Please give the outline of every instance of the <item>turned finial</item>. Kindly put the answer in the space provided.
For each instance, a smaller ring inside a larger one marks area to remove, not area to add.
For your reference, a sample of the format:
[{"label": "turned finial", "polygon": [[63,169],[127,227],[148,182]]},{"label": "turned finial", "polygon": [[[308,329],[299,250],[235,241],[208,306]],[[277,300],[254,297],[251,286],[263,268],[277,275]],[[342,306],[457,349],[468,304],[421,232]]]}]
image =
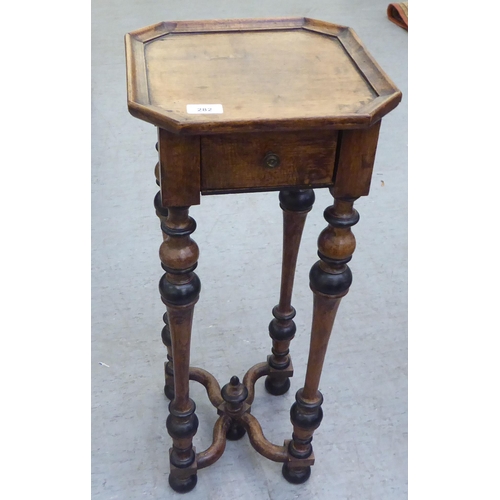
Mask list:
[{"label": "turned finial", "polygon": [[237,376],[232,376],[229,383],[224,386],[221,391],[221,394],[224,400],[230,407],[231,410],[236,411],[240,409],[243,402],[247,399],[248,395],[248,389],[242,384]]}]

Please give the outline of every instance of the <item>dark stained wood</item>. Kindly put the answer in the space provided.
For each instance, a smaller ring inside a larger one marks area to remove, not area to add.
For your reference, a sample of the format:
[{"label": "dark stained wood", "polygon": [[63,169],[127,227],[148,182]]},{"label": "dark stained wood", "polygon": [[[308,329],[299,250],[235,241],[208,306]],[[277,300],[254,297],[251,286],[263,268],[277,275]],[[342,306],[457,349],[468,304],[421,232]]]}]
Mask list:
[{"label": "dark stained wood", "polygon": [[172,408],[179,412],[187,412],[191,407],[189,396],[189,370],[190,348],[191,332],[193,313],[193,308],[191,305],[187,307],[175,307],[168,305],[168,309],[169,323],[171,328],[172,340],[173,361],[175,396]]},{"label": "dark stained wood", "polygon": [[[347,265],[355,248],[355,240],[350,227],[360,219],[353,207],[354,199],[335,199],[334,204],[325,210],[325,218],[329,224],[321,233],[318,240],[318,253],[320,260],[312,268],[310,274],[310,286],[314,294],[313,316],[309,354],[304,386],[296,395],[296,400],[291,409],[291,421],[294,427],[292,439],[289,445],[289,453],[296,458],[308,458],[312,452],[312,437],[315,430],[320,424],[323,417],[321,406],[324,398],[318,389],[325,357],[335,318],[341,299],[348,292],[352,279],[351,271]],[[285,479],[293,483],[302,483],[310,477],[310,466],[291,467],[286,463],[282,471]]]},{"label": "dark stained wood", "polygon": [[[156,180],[156,183],[159,187],[160,185],[160,179],[159,166],[159,162],[157,162],[154,169],[155,176]],[[158,147],[157,145],[157,149],[158,151]]]},{"label": "dark stained wood", "polygon": [[247,430],[250,442],[253,448],[263,456],[275,462],[285,462],[288,456],[287,449],[283,446],[274,445],[265,438],[261,427],[257,419],[249,413],[245,413],[241,418],[241,421]]},{"label": "dark stained wood", "polygon": [[[162,300],[167,307],[168,323],[170,329],[174,386],[174,398],[169,407],[169,416],[167,420],[167,429],[174,442],[170,454],[171,471],[168,484],[177,492],[190,491],[196,484],[196,455],[192,445],[192,440],[198,429],[198,419],[195,413],[195,404],[189,397],[189,372],[191,335],[194,307],[198,299],[200,290],[200,282],[193,270],[197,263],[199,251],[197,246],[190,236],[196,226],[194,220],[188,216],[188,208],[168,207],[168,216],[162,228],[166,236],[160,248],[160,257],[165,273],[160,281],[159,287]],[[188,468],[190,473],[186,474]]]},{"label": "dark stained wood", "polygon": [[281,278],[280,299],[277,308],[277,312],[283,316],[288,316],[294,312],[291,306],[291,301],[297,260],[300,243],[307,215],[311,211],[315,198],[313,190],[288,190],[280,192],[280,199],[283,217],[283,228],[282,271]]},{"label": "dark stained wood", "polygon": [[251,405],[253,402],[255,394],[255,384],[257,380],[263,376],[268,375],[270,368],[268,362],[263,362],[255,365],[248,370],[245,375],[243,379],[243,383],[248,391],[248,396],[246,400],[247,404]]},{"label": "dark stained wood", "polygon": [[198,453],[196,458],[197,462],[197,468],[201,469],[209,466],[216,462],[222,455],[225,449],[226,443],[226,435],[231,423],[231,418],[226,415],[221,415],[215,423],[213,431],[213,441],[210,447],[202,452]]},{"label": "dark stained wood", "polygon": [[367,196],[369,192],[379,133],[381,123],[379,122],[368,129],[347,131],[341,131],[339,139],[339,149],[334,179],[334,196],[340,198],[356,198],[362,196]]},{"label": "dark stained wood", "polygon": [[[318,390],[328,344],[341,298],[348,293],[352,278],[348,264],[357,245],[351,228],[360,218],[352,203],[369,192],[381,120],[401,101],[401,94],[350,28],[307,18],[162,22],[130,33],[125,37],[127,70],[127,97],[130,114],[157,126],[159,161],[155,171],[160,190],[154,200],[164,237],[159,254],[165,272],[158,287],[166,309],[162,338],[168,352],[165,367],[165,394],[172,399],[166,426],[171,438],[169,485],[177,492],[191,491],[197,483],[197,470],[213,464],[223,454],[227,439],[239,439],[247,432],[252,446],[266,458],[283,463],[282,473],[287,481],[298,484],[308,480],[314,460],[312,436],[321,423],[323,395]],[[197,225],[188,213],[188,206],[199,204],[201,194],[280,190],[280,205],[283,211],[283,253],[280,298],[268,330],[274,344],[267,361],[251,366],[241,383],[236,375],[221,389],[215,377],[203,369],[189,366],[193,312],[202,286],[195,272],[200,251],[191,236]],[[289,388],[293,369],[289,349],[296,329],[291,301],[298,250],[306,217],[314,202],[313,188],[329,186],[335,202],[323,212],[328,225],[318,237],[318,260],[310,270],[310,287],[314,295],[310,348],[304,385],[296,394],[290,413],[293,435],[282,447],[267,440],[257,419],[251,413],[257,379],[266,376],[265,387],[272,395],[284,394]],[[197,454],[192,442],[199,426],[194,403],[189,396],[189,380],[201,383],[219,415],[210,447]],[[222,112],[204,114],[188,112],[188,104],[222,105]]]},{"label": "dark stained wood", "polygon": [[159,128],[158,133],[160,168],[161,200],[164,207],[171,207],[196,205],[200,203],[200,138],[195,136],[184,137],[176,135]]},{"label": "dark stained wood", "polygon": [[283,246],[280,297],[279,303],[272,311],[274,317],[269,326],[269,333],[272,339],[272,353],[268,358],[268,362],[272,370],[266,379],[265,384],[266,390],[272,395],[281,395],[287,392],[290,386],[290,371],[291,358],[289,354],[290,343],[295,334],[296,326],[293,320],[296,311],[291,305],[291,301],[298,253],[304,226],[307,216],[313,205],[315,197],[313,190],[282,190],[280,194],[280,203],[283,213]]},{"label": "dark stained wood", "polygon": [[224,402],[221,395],[221,390],[219,385],[215,377],[205,370],[200,368],[194,367],[190,367],[189,372],[189,379],[197,382],[203,385],[206,389],[208,397],[213,406],[217,407]]},{"label": "dark stained wood", "polygon": [[319,383],[330,336],[332,330],[335,317],[340,303],[340,299],[335,297],[315,293],[313,311],[314,311],[308,362],[308,366],[302,397],[308,402],[315,402],[319,400],[317,392],[319,387]]},{"label": "dark stained wood", "polygon": [[[174,399],[173,365],[172,348],[170,331],[168,321],[168,315],[166,312],[163,316],[164,326],[161,332],[162,343],[167,347],[167,360],[164,364],[164,377],[165,381],[164,388],[164,395],[170,400]],[[154,203],[156,214],[160,220],[160,229],[166,222],[168,214],[168,210],[163,207],[161,201],[161,194],[159,191],[154,198]],[[155,166],[154,171],[157,184],[160,185],[160,181],[159,162]],[[163,241],[168,236],[162,231]],[[158,143],[155,148],[158,150]]]},{"label": "dark stained wood", "polygon": [[[168,315],[166,312],[163,316],[164,326],[161,332],[162,343],[167,347],[167,360],[164,364],[164,376],[165,380],[164,389],[164,393],[167,398],[171,400],[174,398],[173,366],[173,364],[171,337],[168,320]],[[161,202],[161,194],[159,191],[154,199],[154,204],[156,211],[156,213],[161,222],[160,227],[162,228],[166,222],[168,214],[168,210],[162,207]],[[157,168],[155,168],[155,174],[159,180],[159,164],[157,164]],[[162,230],[163,240],[164,240],[168,237]]]},{"label": "dark stained wood", "polygon": [[[331,184],[333,175],[336,147],[336,132],[324,131],[297,133],[282,133],[230,134],[205,137],[201,138],[202,174],[201,188],[205,194],[209,194],[210,190],[223,190],[228,191],[235,188],[250,188],[263,187],[268,188],[284,186],[318,186]],[[280,164],[274,167],[267,166],[266,157],[269,153],[276,155]]]},{"label": "dark stained wood", "polygon": [[170,400],[174,400],[174,372],[173,365],[172,344],[167,312],[165,312],[163,316],[164,326],[161,333],[162,342],[166,346],[167,350],[167,360],[164,364],[164,377],[165,381],[164,388],[164,393],[166,397]]},{"label": "dark stained wood", "polygon": [[246,386],[241,382],[237,376],[233,376],[228,384],[227,384],[222,388],[221,393],[225,403],[224,403],[223,407],[219,407],[219,411],[231,417],[232,421],[226,435],[227,439],[234,441],[242,438],[246,433],[245,427],[239,421],[240,417],[249,407],[246,402],[249,392]]},{"label": "dark stained wood", "polygon": [[[161,193],[159,190],[155,196],[154,201],[155,210],[156,214],[160,220],[160,228],[162,228],[166,221],[168,214],[168,210],[162,206],[161,197]],[[166,235],[162,231],[163,237],[164,240],[166,236]],[[157,165],[159,171],[159,162]],[[159,176],[158,174],[158,178],[159,180]]]}]

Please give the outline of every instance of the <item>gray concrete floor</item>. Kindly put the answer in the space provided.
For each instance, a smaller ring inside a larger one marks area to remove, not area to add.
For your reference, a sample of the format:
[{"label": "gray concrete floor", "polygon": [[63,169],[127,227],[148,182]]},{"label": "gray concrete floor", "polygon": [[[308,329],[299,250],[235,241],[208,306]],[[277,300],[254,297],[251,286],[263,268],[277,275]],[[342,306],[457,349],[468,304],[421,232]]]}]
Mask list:
[{"label": "gray concrete floor", "polygon": [[[370,196],[356,202],[362,219],[354,228],[358,246],[351,265],[355,280],[339,311],[321,381],[324,420],[314,436],[316,461],[310,481],[298,487],[287,483],[281,476],[281,465],[267,461],[252,449],[246,437],[238,442],[229,442],[224,455],[215,465],[199,472],[197,488],[183,498],[202,499],[354,499],[399,500],[407,497],[407,33],[386,19],[387,0],[312,0],[304,7],[304,1],[169,1],[95,0],[93,4],[92,71],[92,484],[94,499],[181,498],[167,486],[169,438],[165,428],[168,402],[162,394],[165,351],[160,338],[164,308],[159,299],[157,285],[161,272],[157,255],[161,237],[152,202],[157,189],[153,173],[156,135],[154,127],[131,117],[127,112],[123,34],[162,20],[203,19],[246,17],[306,16],[353,27],[368,49],[405,95],[401,105],[383,120]],[[191,363],[211,371],[223,385],[234,374],[241,377],[252,364],[265,360],[270,348],[267,326],[278,297],[281,250],[281,216],[276,193],[206,197],[190,212],[199,225],[193,236],[201,250],[198,273],[202,281],[202,294],[195,310]],[[293,303],[297,311],[297,334],[292,344],[295,373],[289,393],[280,397],[269,396],[258,381],[253,412],[260,420],[267,438],[279,445],[291,435],[289,409],[304,378],[313,297],[308,287],[308,272],[316,257],[316,238],[326,224],[321,213],[332,202],[328,190],[316,190],[316,203],[308,219],[299,256]],[[193,383],[192,394],[201,425],[194,441],[199,451],[209,446],[216,415],[202,388]]]}]

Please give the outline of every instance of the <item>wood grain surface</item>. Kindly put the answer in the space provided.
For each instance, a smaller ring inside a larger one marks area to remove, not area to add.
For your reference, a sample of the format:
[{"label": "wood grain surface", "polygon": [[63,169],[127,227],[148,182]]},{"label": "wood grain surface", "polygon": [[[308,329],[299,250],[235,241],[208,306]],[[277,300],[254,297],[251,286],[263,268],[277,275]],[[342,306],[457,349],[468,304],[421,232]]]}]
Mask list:
[{"label": "wood grain surface", "polygon": [[[289,186],[323,186],[332,184],[335,156],[337,132],[333,131],[298,132],[278,132],[244,134],[209,135],[201,138],[202,177],[201,188],[205,195],[211,192],[245,188],[258,189],[272,189]],[[266,166],[265,158],[268,153],[275,154],[279,159],[279,165],[273,168]]]},{"label": "wood grain surface", "polygon": [[[308,128],[353,128],[368,127],[396,106],[402,95],[372,58],[356,35],[350,28],[304,18],[280,19],[165,22],[126,34],[128,97],[129,110],[135,116],[173,132],[187,134],[212,134],[255,130],[296,130]],[[189,114],[186,107],[191,104],[217,104],[222,106],[222,112],[211,114]]]}]

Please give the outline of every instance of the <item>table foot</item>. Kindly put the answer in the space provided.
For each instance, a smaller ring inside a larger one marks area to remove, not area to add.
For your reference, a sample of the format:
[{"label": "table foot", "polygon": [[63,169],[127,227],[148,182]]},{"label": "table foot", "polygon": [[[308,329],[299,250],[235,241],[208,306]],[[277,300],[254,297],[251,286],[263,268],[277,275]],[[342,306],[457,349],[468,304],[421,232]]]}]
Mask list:
[{"label": "table foot", "polygon": [[291,385],[290,379],[288,377],[282,378],[275,377],[271,376],[267,376],[265,380],[265,387],[267,392],[272,395],[278,396],[287,393]]},{"label": "table foot", "polygon": [[196,474],[189,476],[186,478],[181,478],[173,476],[170,474],[168,479],[170,487],[175,491],[179,493],[186,493],[193,490],[197,483],[197,476]]},{"label": "table foot", "polygon": [[303,467],[290,467],[288,463],[284,463],[282,469],[282,474],[285,479],[289,482],[293,484],[301,484],[305,482],[310,478],[311,472],[311,466]]}]

